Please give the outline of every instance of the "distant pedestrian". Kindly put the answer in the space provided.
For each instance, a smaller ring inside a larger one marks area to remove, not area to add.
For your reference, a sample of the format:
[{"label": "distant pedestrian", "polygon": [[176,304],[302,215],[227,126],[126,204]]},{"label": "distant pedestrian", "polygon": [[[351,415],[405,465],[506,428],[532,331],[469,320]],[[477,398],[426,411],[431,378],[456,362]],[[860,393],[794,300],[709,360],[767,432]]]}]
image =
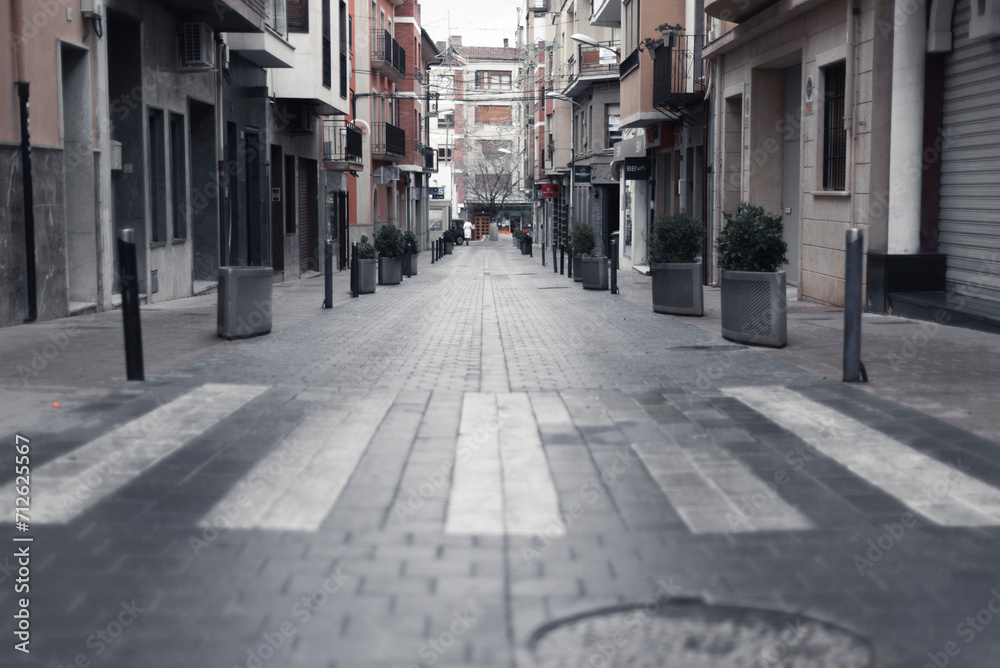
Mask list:
[{"label": "distant pedestrian", "polygon": [[464,222],[464,233],[466,241],[471,241],[473,232],[473,224],[469,221]]}]

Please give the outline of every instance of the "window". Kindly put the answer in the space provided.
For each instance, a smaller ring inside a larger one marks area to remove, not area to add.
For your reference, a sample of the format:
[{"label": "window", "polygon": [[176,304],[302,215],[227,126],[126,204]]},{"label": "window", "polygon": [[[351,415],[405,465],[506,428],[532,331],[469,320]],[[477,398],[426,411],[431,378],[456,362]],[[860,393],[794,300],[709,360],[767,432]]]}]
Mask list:
[{"label": "window", "polygon": [[437,121],[437,126],[439,129],[450,128],[454,128],[455,116],[453,111],[440,116]]},{"label": "window", "polygon": [[605,107],[606,148],[612,148],[614,144],[621,140],[620,117],[620,104],[607,104]]},{"label": "window", "polygon": [[475,85],[476,89],[485,90],[491,90],[508,91],[512,90],[512,76],[510,72],[502,71],[493,71],[485,70],[475,72]]},{"label": "window", "polygon": [[511,110],[509,106],[501,106],[481,105],[476,107],[476,122],[482,124],[511,124]]},{"label": "window", "polygon": [[150,240],[154,244],[163,243],[167,241],[166,220],[165,181],[165,160],[163,114],[161,110],[150,109],[148,116],[148,148],[147,152],[149,183]]},{"label": "window", "polygon": [[823,181],[823,188],[831,190],[844,190],[846,186],[846,131],[844,126],[845,118],[845,90],[846,64],[842,62],[826,68],[824,72],[824,104]]},{"label": "window", "polygon": [[177,114],[170,114],[170,155],[171,177],[171,189],[173,204],[173,239],[182,241],[187,235],[187,202],[186,169],[184,134],[184,117]]},{"label": "window", "polygon": [[625,0],[622,7],[622,54],[626,57],[638,48],[639,44],[639,0]]},{"label": "window", "polygon": [[284,173],[285,181],[284,197],[285,211],[285,234],[293,234],[296,232],[296,220],[297,216],[296,201],[295,156],[286,156]]},{"label": "window", "polygon": [[308,0],[287,0],[287,5],[288,27],[290,32],[309,32],[308,18],[309,16],[308,4]]},{"label": "window", "polygon": [[439,162],[450,162],[453,156],[452,151],[454,150],[450,147],[441,147],[437,149],[438,157]]},{"label": "window", "polygon": [[330,0],[322,0],[322,83],[325,88],[332,89],[332,46],[331,23],[331,9]]}]

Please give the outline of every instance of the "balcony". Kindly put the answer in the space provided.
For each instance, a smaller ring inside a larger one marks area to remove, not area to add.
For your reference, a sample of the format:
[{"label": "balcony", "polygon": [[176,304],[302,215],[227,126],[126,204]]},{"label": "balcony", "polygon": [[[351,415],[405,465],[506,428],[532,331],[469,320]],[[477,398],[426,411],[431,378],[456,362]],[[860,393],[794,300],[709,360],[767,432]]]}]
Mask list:
[{"label": "balcony", "polygon": [[405,143],[405,131],[397,126],[383,122],[372,123],[372,159],[377,160],[398,162],[404,159],[406,154]]},{"label": "balcony", "polygon": [[579,95],[595,81],[606,79],[619,79],[619,69],[620,45],[618,41],[600,42],[598,46],[577,44],[577,53],[569,59],[572,70],[567,88],[563,90],[563,94],[570,96]]},{"label": "balcony", "polygon": [[371,65],[372,71],[383,75],[395,82],[402,81],[406,76],[406,53],[388,31],[381,29],[372,29],[371,34]]},{"label": "balcony", "polygon": [[353,123],[339,120],[330,120],[323,123],[323,143],[324,161],[326,169],[336,171],[349,171],[360,168],[363,164],[362,151],[362,133]]},{"label": "balcony", "polygon": [[704,5],[705,13],[715,18],[739,23],[756,14],[771,5],[775,4],[778,0],[705,0]]},{"label": "balcony", "polygon": [[433,148],[426,146],[421,141],[415,141],[415,148],[420,159],[420,163],[423,167],[423,171],[427,173],[433,173],[437,172],[436,159],[436,152]]},{"label": "balcony", "polygon": [[685,35],[678,35],[673,38],[672,46],[660,45],[654,50],[653,106],[679,119],[684,119],[688,113],[704,99],[703,65],[700,52],[701,36]]},{"label": "balcony", "polygon": [[546,13],[550,11],[550,0],[528,0],[528,11],[534,13]]},{"label": "balcony", "polygon": [[183,16],[185,21],[203,22],[220,32],[236,33],[243,32],[262,32],[265,26],[266,0],[214,0],[210,3],[203,0],[168,0],[163,3]]},{"label": "balcony", "polygon": [[249,33],[231,33],[226,37],[229,49],[262,68],[293,68],[294,49],[287,41],[287,0],[265,0],[265,24],[266,28],[263,32]]},{"label": "balcony", "polygon": [[621,0],[591,0],[590,19],[590,24],[596,26],[617,28],[621,28]]}]

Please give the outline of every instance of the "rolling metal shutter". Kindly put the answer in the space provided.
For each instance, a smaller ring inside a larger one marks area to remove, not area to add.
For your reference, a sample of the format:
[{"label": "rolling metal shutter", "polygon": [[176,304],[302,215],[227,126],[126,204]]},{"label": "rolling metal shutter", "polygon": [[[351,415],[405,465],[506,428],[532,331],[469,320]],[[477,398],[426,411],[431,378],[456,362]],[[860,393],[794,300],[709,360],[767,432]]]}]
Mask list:
[{"label": "rolling metal shutter", "polygon": [[953,24],[954,49],[945,57],[943,129],[940,200],[939,251],[947,256],[947,289],[1000,303],[1000,42],[997,38],[969,42],[970,0],[960,0],[956,3]]}]

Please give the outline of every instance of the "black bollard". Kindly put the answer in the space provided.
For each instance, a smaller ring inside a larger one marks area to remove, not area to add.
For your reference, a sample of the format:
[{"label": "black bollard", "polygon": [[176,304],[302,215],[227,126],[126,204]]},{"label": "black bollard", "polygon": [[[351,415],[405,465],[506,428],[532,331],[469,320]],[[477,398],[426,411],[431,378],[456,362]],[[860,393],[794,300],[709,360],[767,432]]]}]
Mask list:
[{"label": "black bollard", "polygon": [[531,236],[529,234],[528,239],[529,255],[530,256],[528,257],[533,258],[533,240]]},{"label": "black bollard", "polygon": [[569,250],[568,269],[567,274],[568,278],[573,278],[573,248],[571,243]]},{"label": "black bollard", "polygon": [[136,248],[133,229],[124,229],[119,232],[117,242],[122,302],[122,307],[127,373],[128,380],[144,381],[144,370],[139,301],[139,286],[137,272]]},{"label": "black bollard", "polygon": [[863,254],[864,235],[862,230],[856,227],[846,230],[846,248],[845,271],[843,368],[843,382],[868,381],[861,360],[861,335],[863,302],[862,298]]},{"label": "black bollard", "polygon": [[559,274],[564,276],[565,266],[565,248],[563,244],[560,244],[559,253]]},{"label": "black bollard", "polygon": [[332,244],[328,241],[325,245],[325,300],[322,308],[331,309],[333,300],[333,266],[334,256]]},{"label": "black bollard", "polygon": [[541,253],[542,265],[544,268],[545,264],[545,245],[544,240],[541,244]]},{"label": "black bollard", "polygon": [[617,283],[618,257],[618,236],[613,236],[610,243],[610,252],[611,256],[609,264],[610,266],[610,288],[611,294],[619,294]]},{"label": "black bollard", "polygon": [[552,258],[553,272],[556,273],[558,272],[557,251],[557,245],[554,240],[551,248],[552,254]]},{"label": "black bollard", "polygon": [[351,285],[351,297],[355,298],[359,297],[359,256],[357,243],[356,242],[352,244],[351,257],[350,279]]}]

